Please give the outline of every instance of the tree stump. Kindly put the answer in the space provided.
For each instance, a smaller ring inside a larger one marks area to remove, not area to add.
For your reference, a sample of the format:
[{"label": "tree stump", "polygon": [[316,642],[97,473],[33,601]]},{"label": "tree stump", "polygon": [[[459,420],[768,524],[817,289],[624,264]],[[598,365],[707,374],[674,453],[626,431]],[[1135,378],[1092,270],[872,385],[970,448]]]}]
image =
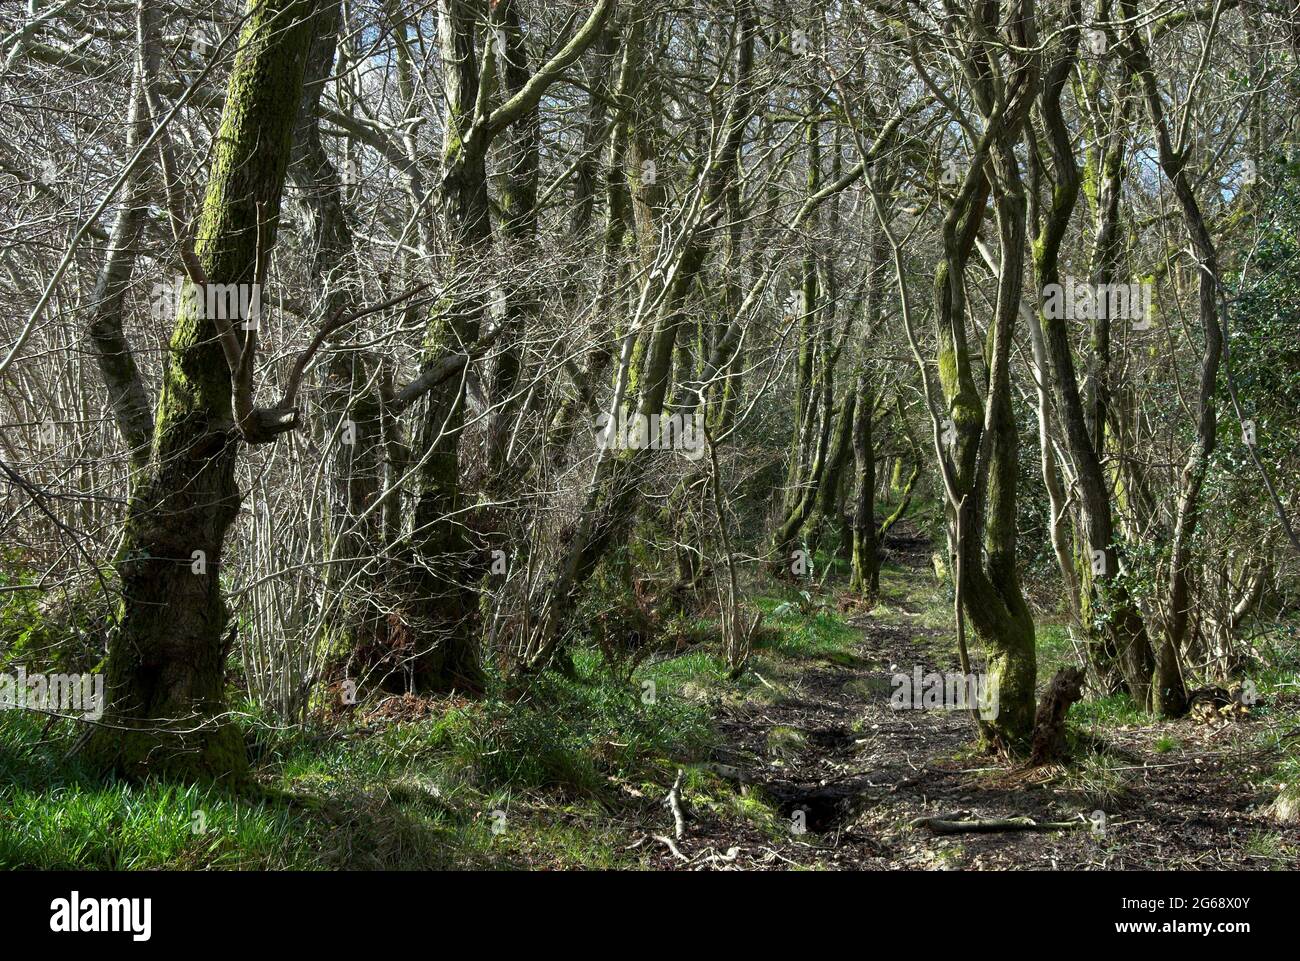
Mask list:
[{"label": "tree stump", "polygon": [[1061,669],[1051,681],[1039,704],[1031,751],[1031,766],[1038,766],[1065,759],[1065,719],[1071,705],[1081,698],[1084,673],[1079,667]]}]

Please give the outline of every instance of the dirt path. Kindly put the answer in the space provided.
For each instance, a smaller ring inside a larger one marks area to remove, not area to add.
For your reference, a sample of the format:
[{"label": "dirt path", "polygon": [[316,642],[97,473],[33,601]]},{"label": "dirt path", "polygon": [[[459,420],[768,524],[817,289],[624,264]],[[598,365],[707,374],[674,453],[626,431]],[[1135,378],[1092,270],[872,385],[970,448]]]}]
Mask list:
[{"label": "dirt path", "polygon": [[[651,862],[664,869],[849,868],[876,869],[1035,869],[1266,868],[1295,867],[1300,837],[1269,822],[1265,806],[1272,794],[1251,782],[1267,759],[1257,746],[1261,722],[1249,721],[1212,730],[1185,721],[1100,730],[1091,758],[1071,768],[1021,769],[972,753],[974,723],[966,712],[893,710],[889,702],[893,673],[958,670],[947,632],[921,623],[923,611],[911,606],[906,590],[887,592],[879,609],[850,619],[862,634],[848,657],[800,662],[771,702],[753,700],[724,707],[718,723],[726,745],[715,755],[715,770],[776,807],[783,823],[766,826],[686,803],[692,817],[676,853],[660,841]],[[1024,832],[938,836],[909,826],[912,819],[966,809],[982,817],[1029,816],[1041,821],[1080,821],[1080,829],[1048,833]],[[932,584],[925,544],[915,541],[892,544],[918,583]]]}]

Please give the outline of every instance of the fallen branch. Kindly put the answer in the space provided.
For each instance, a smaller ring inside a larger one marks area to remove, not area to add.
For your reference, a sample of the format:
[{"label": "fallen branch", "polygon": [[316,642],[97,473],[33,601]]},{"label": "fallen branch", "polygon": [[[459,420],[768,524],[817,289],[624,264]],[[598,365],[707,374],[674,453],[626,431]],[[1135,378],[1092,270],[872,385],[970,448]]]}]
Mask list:
[{"label": "fallen branch", "polygon": [[685,855],[681,851],[672,839],[663,835],[653,835],[656,840],[667,846],[674,856],[681,860],[689,863],[690,859]]},{"label": "fallen branch", "polygon": [[743,770],[735,766],[716,762],[707,762],[701,766],[721,779],[743,784],[747,783],[749,779]]},{"label": "fallen branch", "polygon": [[1038,822],[1027,816],[1002,819],[971,818],[969,811],[960,811],[935,817],[922,817],[910,822],[912,828],[925,828],[936,834],[979,833],[988,833],[1008,831],[1053,831],[1074,829],[1089,826],[1090,822],[1085,820],[1052,822]]},{"label": "fallen branch", "polygon": [[736,861],[739,855],[741,850],[739,846],[731,846],[725,854],[714,852],[708,855],[707,860],[714,862],[719,862],[732,863]]},{"label": "fallen branch", "polygon": [[666,802],[672,813],[674,820],[674,835],[677,840],[682,839],[685,829],[685,819],[681,802],[681,788],[684,776],[684,770],[679,767],[676,777],[667,797]]}]

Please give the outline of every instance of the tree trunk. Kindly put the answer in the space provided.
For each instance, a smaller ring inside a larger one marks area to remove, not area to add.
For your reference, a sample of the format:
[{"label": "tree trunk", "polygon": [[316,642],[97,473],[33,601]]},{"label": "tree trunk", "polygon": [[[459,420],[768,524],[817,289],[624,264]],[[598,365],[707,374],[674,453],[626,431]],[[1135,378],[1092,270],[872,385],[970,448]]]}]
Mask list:
[{"label": "tree trunk", "polygon": [[[1219,272],[1217,250],[1210,235],[1187,168],[1190,145],[1173,143],[1162,99],[1144,41],[1136,31],[1128,36],[1127,66],[1140,83],[1156,137],[1161,168],[1171,184],[1183,216],[1198,270],[1199,316],[1204,340],[1198,389],[1196,436],[1182,472],[1170,557],[1169,616],[1164,639],[1157,649],[1152,688],[1152,708],[1166,718],[1179,716],[1187,710],[1187,693],[1179,661],[1179,651],[1186,638],[1190,613],[1191,543],[1199,521],[1201,491],[1217,441],[1216,380],[1224,344],[1218,316],[1218,292]],[[1120,0],[1126,19],[1137,16],[1132,0]],[[1212,42],[1213,33],[1205,41]]]},{"label": "tree trunk", "polygon": [[[203,298],[187,295],[177,313],[158,409],[151,458],[129,506],[118,569],[123,583],[123,617],[108,654],[104,727],[96,728],[85,750],[98,763],[132,775],[159,774],[190,779],[240,778],[248,766],[242,736],[225,711],[225,662],[233,638],[221,586],[225,538],[241,504],[234,474],[239,442],[232,402],[232,375],[212,321],[197,308]],[[194,252],[212,284],[257,284],[273,244],[310,39],[311,0],[252,0],[230,80]]]},{"label": "tree trunk", "polygon": [[[481,76],[476,27],[485,14],[492,29],[505,29],[505,11],[477,0],[443,0],[439,20],[439,44],[444,65],[447,107],[442,180],[436,197],[450,248],[449,291],[433,313],[424,345],[426,366],[477,342],[486,305],[484,265],[491,262],[491,228],[485,159],[494,139],[532,112],[549,86],[599,37],[615,5],[614,0],[599,0],[573,38],[497,108],[484,114],[481,84],[496,84],[505,54],[496,42],[486,45]],[[471,518],[460,481],[460,446],[465,417],[464,378],[455,377],[435,387],[422,397],[416,414],[419,427],[412,491],[414,498],[406,605],[415,640],[409,664],[412,685],[421,691],[480,690],[484,683],[478,652],[478,580],[489,569],[489,554],[469,529]]]},{"label": "tree trunk", "polygon": [[[366,352],[354,349],[330,349],[322,366],[316,433],[327,454],[326,472],[329,480],[325,552],[330,561],[324,571],[326,597],[336,599],[326,615],[331,641],[331,659],[341,661],[386,632],[385,606],[377,602],[374,578],[361,572],[364,556],[383,553],[381,515],[367,513],[379,494],[383,441],[377,387],[371,383]],[[289,175],[301,193],[313,235],[310,275],[318,286],[319,305],[313,314],[318,324],[358,306],[360,295],[352,232],[346,218],[339,176],[323,143],[319,127],[319,105],[324,86],[333,72],[341,10],[340,0],[320,2],[313,20],[313,38],[306,68]]]},{"label": "tree trunk", "polygon": [[[1022,295],[1027,206],[1015,152],[1028,102],[1002,103],[991,85],[980,83],[975,90],[981,112],[988,120],[954,207],[948,211],[943,230],[944,256],[936,273],[935,288],[939,378],[949,415],[944,469],[956,558],[956,591],[962,609],[985,649],[988,680],[998,697],[998,716],[979,721],[984,746],[1017,754],[1029,751],[1035,712],[1036,651],[1033,619],[1020,588],[1016,560],[1017,429],[1011,403],[1010,352]],[[967,346],[965,271],[994,181],[997,185],[995,208],[1001,255],[996,306],[990,332],[987,396],[981,401]],[[1016,62],[1017,81],[1033,84],[1037,77],[1037,61],[1029,55]],[[1012,19],[1011,33],[1023,35],[1030,29],[1025,20]],[[1030,50],[1038,42],[1025,37],[1023,47]],[[986,15],[995,17],[997,7],[989,7]],[[983,545],[977,533],[982,525]]]},{"label": "tree trunk", "polygon": [[[645,358],[645,376],[639,381],[637,413],[648,417],[663,413],[673,350],[684,316],[686,296],[709,256],[731,180],[738,175],[740,154],[750,110],[749,79],[753,65],[755,22],[752,6],[745,0],[737,8],[738,43],[736,54],[736,93],[724,119],[725,139],[703,174],[705,185],[702,207],[696,221],[689,225],[675,262],[664,271],[670,278],[649,337]],[[615,457],[609,450],[602,451],[578,518],[564,531],[558,560],[533,596],[535,613],[521,647],[528,669],[546,663],[555,650],[574,605],[580,585],[589,578],[611,544],[624,535],[634,515],[637,489],[646,467],[646,450],[629,450]],[[610,413],[616,413],[630,389],[632,358],[631,344],[626,338]]]},{"label": "tree trunk", "polygon": [[1039,766],[1064,760],[1067,756],[1066,727],[1066,717],[1071,706],[1081,698],[1084,675],[1082,670],[1076,667],[1061,669],[1050,683],[1042,698],[1038,709],[1030,760],[1031,766]]},{"label": "tree trunk", "polygon": [[[1068,329],[1069,319],[1044,308],[1040,312],[1050,365],[1052,387],[1070,455],[1075,465],[1079,524],[1081,622],[1092,638],[1090,652],[1100,678],[1107,678],[1116,662],[1137,705],[1147,707],[1150,701],[1152,654],[1143,621],[1121,578],[1109,489],[1102,467],[1100,450],[1089,431],[1087,413],[1078,387]],[[1034,248],[1037,274],[1043,289],[1060,283],[1058,254],[1077,200],[1079,186],[1072,145],[1061,110],[1060,94],[1074,61],[1079,36],[1078,9],[1062,39],[1064,46],[1051,68],[1039,98],[1039,110],[1048,134],[1056,183],[1050,210]]]},{"label": "tree trunk", "polygon": [[872,386],[865,373],[859,373],[856,393],[857,402],[852,431],[852,442],[855,470],[851,557],[852,572],[849,590],[871,601],[879,597],[879,548],[877,544],[874,505],[875,498],[876,474],[872,432],[872,418],[874,403]]},{"label": "tree trunk", "polygon": [[[540,174],[540,110],[536,103],[509,129],[507,167],[498,201],[502,213],[501,242],[507,273],[505,285],[505,313],[501,343],[489,383],[486,437],[489,476],[494,484],[500,485],[504,479],[512,428],[521,405],[516,393],[521,379],[523,342],[529,320],[537,310],[537,294],[531,279],[537,254],[536,241],[538,223],[537,202]],[[506,94],[512,96],[520,92],[528,80],[527,53],[520,27],[517,1],[502,4],[505,20],[507,63],[504,70]],[[516,477],[521,473],[520,462],[512,460],[508,470]]]},{"label": "tree trunk", "polygon": [[[151,403],[123,330],[124,299],[137,259],[149,191],[144,163],[134,167],[115,221],[94,291],[92,314],[87,330],[108,395],[109,405],[128,454],[133,472],[147,468],[153,424]],[[147,85],[157,69],[156,12],[142,3],[137,18],[138,57],[131,92],[125,152],[132,155],[150,132]]]}]

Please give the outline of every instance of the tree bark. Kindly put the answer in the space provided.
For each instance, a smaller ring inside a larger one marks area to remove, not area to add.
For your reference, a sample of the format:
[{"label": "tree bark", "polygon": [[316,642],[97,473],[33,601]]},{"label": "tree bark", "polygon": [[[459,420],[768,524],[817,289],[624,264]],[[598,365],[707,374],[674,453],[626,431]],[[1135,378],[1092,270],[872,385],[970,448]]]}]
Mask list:
[{"label": "tree bark", "polygon": [[865,372],[860,372],[857,379],[857,402],[852,431],[852,448],[854,457],[855,477],[852,530],[850,591],[860,595],[870,602],[879,596],[879,549],[876,538],[875,511],[876,468],[872,432],[872,418],[874,402],[872,385]]},{"label": "tree bark", "polygon": [[[125,185],[122,205],[118,210],[94,290],[92,312],[87,331],[108,396],[109,406],[127,451],[132,470],[138,472],[148,465],[149,443],[153,428],[152,406],[123,329],[124,300],[136,263],[148,196],[147,166],[139,164],[131,172],[129,182]],[[150,134],[150,117],[147,86],[158,67],[156,11],[141,2],[137,17],[137,60],[131,89],[125,152],[129,157]]]},{"label": "tree bark", "polygon": [[[241,504],[234,473],[240,442],[232,404],[232,375],[213,321],[198,311],[199,297],[187,296],[178,311],[170,344],[150,460],[129,506],[118,569],[124,586],[121,627],[111,641],[107,665],[105,718],[85,747],[95,762],[131,775],[158,774],[193,779],[239,779],[247,765],[242,736],[225,711],[225,662],[232,640],[221,583],[226,534]],[[230,81],[197,236],[196,257],[212,284],[258,284],[274,241],[311,33],[312,0],[251,0]]]},{"label": "tree bark", "polygon": [[[1092,639],[1090,654],[1100,677],[1108,677],[1117,662],[1136,704],[1149,707],[1153,661],[1144,623],[1121,577],[1109,488],[1102,468],[1101,452],[1088,428],[1088,416],[1077,383],[1067,319],[1043,308],[1039,311],[1050,364],[1052,388],[1067,445],[1075,467],[1079,524],[1081,596],[1086,595],[1080,616]],[[1071,139],[1062,114],[1060,99],[1065,80],[1073,66],[1079,37],[1080,6],[1076,1],[1038,97],[1038,111],[1045,127],[1052,157],[1055,182],[1052,203],[1034,248],[1036,272],[1043,289],[1060,283],[1059,252],[1078,198],[1079,183]]]},{"label": "tree bark", "polygon": [[[1182,471],[1176,507],[1169,566],[1169,615],[1164,638],[1158,647],[1152,686],[1152,708],[1164,717],[1178,717],[1187,710],[1187,694],[1179,660],[1179,651],[1186,638],[1191,607],[1190,588],[1192,568],[1191,543],[1199,521],[1201,491],[1217,441],[1217,377],[1223,349],[1222,331],[1218,317],[1219,259],[1187,169],[1190,145],[1174,144],[1146,44],[1139,33],[1131,32],[1126,41],[1126,64],[1140,84],[1156,137],[1161,168],[1173,189],[1185,222],[1197,268],[1199,317],[1204,340],[1199,376],[1195,439]],[[1121,0],[1121,7],[1129,21],[1137,15],[1133,0]],[[1213,42],[1216,17],[1206,38],[1206,44]]]},{"label": "tree bark", "polygon": [[[378,361],[360,349],[343,349],[341,336],[335,336],[322,366],[315,431],[327,455],[328,498],[325,547],[330,563],[324,568],[325,596],[333,606],[324,614],[330,637],[330,659],[336,663],[351,659],[360,649],[372,653],[374,640],[387,657],[387,622],[383,604],[378,602],[375,571],[363,572],[366,556],[383,554],[382,515],[369,511],[380,491],[384,440],[378,392],[370,371]],[[313,21],[313,37],[304,78],[289,175],[302,196],[313,237],[309,274],[318,286],[318,304],[312,315],[321,321],[357,309],[361,296],[353,235],[345,213],[340,178],[322,140],[319,124],[320,98],[334,68],[341,17],[341,0],[320,0]],[[366,663],[363,669],[380,666]]]},{"label": "tree bark", "polygon": [[[478,340],[486,305],[484,265],[491,262],[491,229],[486,167],[487,152],[495,139],[534,110],[548,87],[598,38],[614,6],[614,0],[599,0],[573,39],[495,109],[486,108],[501,67],[502,52],[494,45],[479,67],[476,24],[486,12],[490,26],[503,28],[502,11],[489,11],[480,0],[442,0],[439,21],[439,40],[444,64],[447,107],[442,179],[436,198],[451,250],[449,291],[432,315],[424,347],[426,367]],[[412,684],[421,691],[480,690],[484,683],[478,652],[476,581],[488,569],[488,555],[467,528],[469,501],[460,487],[460,447],[465,415],[464,377],[441,382],[419,400],[415,476],[411,479],[414,498],[407,607],[417,640],[411,661]]]}]

